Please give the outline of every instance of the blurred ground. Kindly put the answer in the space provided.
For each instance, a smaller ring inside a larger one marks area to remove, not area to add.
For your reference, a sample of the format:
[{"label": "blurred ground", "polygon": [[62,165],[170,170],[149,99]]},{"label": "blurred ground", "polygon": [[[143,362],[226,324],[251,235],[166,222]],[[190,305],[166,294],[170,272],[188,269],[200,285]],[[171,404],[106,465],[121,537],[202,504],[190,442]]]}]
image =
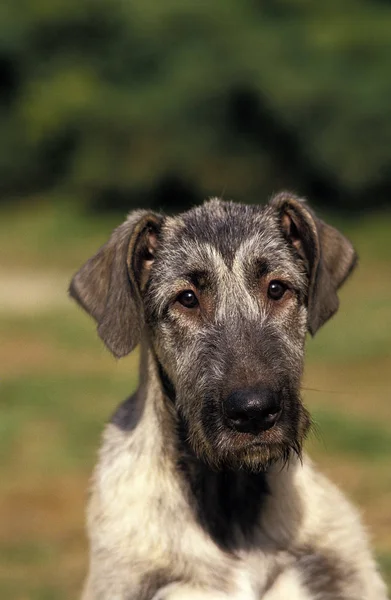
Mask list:
[{"label": "blurred ground", "polygon": [[[77,214],[75,208],[58,203],[53,207],[16,208],[0,213],[1,270],[0,275],[0,432],[0,597],[9,600],[61,600],[78,596],[87,563],[87,550],[84,532],[84,513],[89,477],[94,461],[103,424],[120,400],[136,386],[138,358],[135,354],[119,362],[112,358],[97,338],[93,323],[65,295],[70,275],[106,238],[111,228],[120,220],[113,217],[89,218]],[[391,267],[390,243],[391,215],[382,213],[353,223],[339,218],[338,223],[357,246],[361,259],[360,267],[341,293],[341,309],[337,316],[309,343],[304,395],[315,417],[317,434],[311,436],[307,448],[320,466],[359,506],[372,535],[384,572],[391,583]]]}]

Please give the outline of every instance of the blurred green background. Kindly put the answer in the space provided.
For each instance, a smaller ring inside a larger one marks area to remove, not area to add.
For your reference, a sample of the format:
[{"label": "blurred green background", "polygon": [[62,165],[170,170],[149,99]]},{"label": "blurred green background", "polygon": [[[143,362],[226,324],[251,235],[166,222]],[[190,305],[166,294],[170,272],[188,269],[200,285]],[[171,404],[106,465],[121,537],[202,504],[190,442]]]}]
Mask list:
[{"label": "blurred green background", "polygon": [[97,338],[93,323],[67,299],[66,288],[72,272],[101,245],[131,207],[148,207],[170,211],[183,210],[212,194],[247,202],[264,202],[273,192],[287,187],[309,198],[321,214],[351,237],[361,257],[360,267],[341,293],[341,309],[337,316],[309,343],[303,394],[315,417],[317,431],[309,438],[308,449],[323,470],[361,507],[386,578],[391,581],[391,1],[330,0],[324,3],[307,0],[163,0],[15,0],[0,3],[0,536],[0,599],[59,600],[78,597],[87,564],[84,515],[89,476],[95,459],[103,424],[115,407],[137,384],[137,353],[116,363]]}]

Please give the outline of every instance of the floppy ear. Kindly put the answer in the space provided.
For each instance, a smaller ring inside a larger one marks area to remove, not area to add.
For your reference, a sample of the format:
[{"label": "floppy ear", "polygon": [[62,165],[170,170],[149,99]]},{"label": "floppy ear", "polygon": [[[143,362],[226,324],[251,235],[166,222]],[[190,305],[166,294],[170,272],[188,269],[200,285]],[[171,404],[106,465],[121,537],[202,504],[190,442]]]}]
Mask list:
[{"label": "floppy ear", "polygon": [[130,214],[125,222],[114,230],[108,242],[91,258],[81,268],[72,279],[69,290],[71,295],[97,322],[99,335],[115,356],[119,358],[129,353],[139,342],[144,322],[141,292],[147,282],[149,271],[153,262],[163,217],[146,211],[137,211]]},{"label": "floppy ear", "polygon": [[280,226],[287,240],[291,243],[295,250],[304,261],[309,275],[308,304],[308,329],[312,335],[337,311],[339,304],[337,291],[355,267],[357,260],[357,256],[351,243],[337,230],[316,217],[304,201],[291,194],[283,192],[272,199],[271,204],[277,211]]}]

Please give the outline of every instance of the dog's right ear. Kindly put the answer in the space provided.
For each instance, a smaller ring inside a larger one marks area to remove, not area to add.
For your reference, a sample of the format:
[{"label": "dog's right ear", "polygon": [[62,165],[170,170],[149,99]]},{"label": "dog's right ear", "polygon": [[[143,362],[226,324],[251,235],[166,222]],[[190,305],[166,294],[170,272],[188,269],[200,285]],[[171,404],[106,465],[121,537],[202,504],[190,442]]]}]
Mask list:
[{"label": "dog's right ear", "polygon": [[133,350],[139,342],[144,321],[141,293],[148,279],[149,271],[153,262],[163,218],[161,215],[145,211],[137,211],[131,213],[123,224],[114,230],[108,242],[91,258],[85,263],[72,279],[70,287],[70,295],[97,321],[99,334],[106,345],[117,358],[124,356]]}]

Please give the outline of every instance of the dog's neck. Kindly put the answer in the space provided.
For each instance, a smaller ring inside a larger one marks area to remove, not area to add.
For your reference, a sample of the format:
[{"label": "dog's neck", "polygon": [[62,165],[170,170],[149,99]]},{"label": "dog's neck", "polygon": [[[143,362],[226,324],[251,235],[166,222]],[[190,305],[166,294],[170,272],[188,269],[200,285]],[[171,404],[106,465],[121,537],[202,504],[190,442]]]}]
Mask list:
[{"label": "dog's neck", "polygon": [[[268,488],[265,472],[255,473],[225,469],[214,470],[197,456],[190,444],[186,424],[178,412],[175,403],[175,389],[161,365],[150,351],[146,357],[145,347],[142,351],[142,364],[147,359],[148,369],[142,366],[141,381],[148,381],[147,389],[154,389],[154,406],[164,442],[163,447],[167,458],[180,475],[184,493],[188,496],[188,500],[194,511],[196,518],[221,547],[233,550],[245,546],[251,546],[264,501],[268,493]],[[166,443],[169,439],[173,443]]]},{"label": "dog's neck", "polygon": [[196,456],[188,441],[188,437],[185,424],[179,417],[177,429],[177,463],[185,489],[189,495],[197,519],[219,545],[226,549],[233,550],[252,545],[265,498],[268,493],[266,472],[254,473],[224,469],[214,470]]}]

